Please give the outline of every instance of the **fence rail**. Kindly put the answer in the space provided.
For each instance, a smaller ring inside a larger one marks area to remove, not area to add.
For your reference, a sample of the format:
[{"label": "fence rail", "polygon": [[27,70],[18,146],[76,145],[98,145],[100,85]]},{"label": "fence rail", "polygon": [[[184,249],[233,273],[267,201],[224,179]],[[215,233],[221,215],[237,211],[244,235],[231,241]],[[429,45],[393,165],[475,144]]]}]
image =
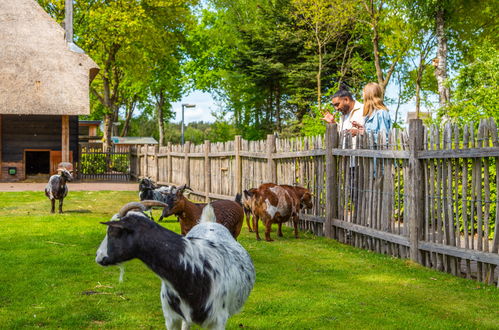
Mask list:
[{"label": "fence rail", "polygon": [[477,131],[473,124],[462,128],[449,124],[443,129],[423,126],[420,120],[410,121],[409,130],[393,129],[389,134],[363,135],[356,138],[337,132],[336,125],[328,125],[325,136],[289,139],[280,139],[271,134],[264,141],[247,141],[237,137],[232,141],[221,143],[206,142],[201,145],[169,145],[159,148],[148,145],[131,151],[131,175],[137,177],[149,176],[161,184],[189,185],[198,199],[231,199],[237,193],[267,182],[306,186],[314,195],[314,208],[300,215],[300,228],[358,247],[403,258],[409,258],[425,266],[492,284],[498,282],[499,248],[498,230],[496,224],[499,218],[499,195],[497,189],[499,185],[499,145],[497,129],[494,120],[482,120]]}]

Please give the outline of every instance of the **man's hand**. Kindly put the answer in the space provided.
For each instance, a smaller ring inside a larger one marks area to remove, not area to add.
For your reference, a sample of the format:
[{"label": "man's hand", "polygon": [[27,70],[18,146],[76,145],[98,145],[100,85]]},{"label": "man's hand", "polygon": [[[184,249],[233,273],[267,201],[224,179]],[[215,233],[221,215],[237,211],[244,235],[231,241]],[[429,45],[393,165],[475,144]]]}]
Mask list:
[{"label": "man's hand", "polygon": [[364,134],[365,130],[364,126],[353,120],[352,125],[354,128],[348,130],[351,134],[353,136],[361,135]]},{"label": "man's hand", "polygon": [[320,119],[328,123],[334,123],[336,122],[334,117],[331,113],[327,112],[328,113],[325,113],[324,117]]}]

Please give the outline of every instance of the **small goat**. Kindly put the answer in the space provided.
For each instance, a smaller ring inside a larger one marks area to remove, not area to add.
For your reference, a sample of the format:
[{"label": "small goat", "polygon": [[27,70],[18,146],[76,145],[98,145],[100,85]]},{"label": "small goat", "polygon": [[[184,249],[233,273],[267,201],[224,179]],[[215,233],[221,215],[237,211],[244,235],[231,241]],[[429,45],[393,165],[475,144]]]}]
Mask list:
[{"label": "small goat", "polygon": [[55,199],[59,200],[59,213],[63,213],[62,209],[63,205],[63,199],[67,196],[68,192],[68,188],[66,182],[72,181],[73,179],[71,172],[66,169],[61,169],[61,174],[52,175],[50,178],[48,183],[45,188],[45,195],[50,199],[51,203],[51,213],[55,213]]},{"label": "small goat", "polygon": [[252,199],[249,194],[253,194],[258,189],[254,188],[249,189],[244,191],[249,193],[244,193],[243,197],[243,201],[242,203],[246,221],[249,232],[253,232],[252,225],[251,227],[252,207]]},{"label": "small goat", "polygon": [[[188,187],[184,186],[178,188],[176,192],[166,195],[166,202],[167,206],[163,209],[163,213],[161,218],[174,214],[178,216],[180,221],[182,235],[186,235],[198,222],[198,220],[205,205],[204,203],[194,203],[188,200],[183,194],[183,191]],[[215,211],[217,222],[225,226],[236,239],[240,233],[244,218],[244,213],[241,202],[241,195],[238,194],[235,201],[225,200],[220,200],[212,202],[211,204]]]},{"label": "small goat", "polygon": [[149,178],[144,178],[139,181],[139,197],[141,201],[146,200],[156,200],[164,203],[166,200],[165,194],[173,193],[177,190],[175,186],[163,186],[159,187]]},{"label": "small goat", "polygon": [[142,261],[159,276],[162,282],[161,289],[161,301],[167,329],[188,329],[194,323],[209,329],[224,329],[228,318],[240,310],[249,296],[255,281],[255,271],[251,258],[246,250],[235,240],[224,226],[214,223],[215,217],[212,205],[208,205],[204,208],[199,224],[194,227],[185,238],[151,221],[144,213],[133,210],[143,210],[139,203],[131,203],[121,209],[116,216],[120,221],[103,222],[108,226],[107,234],[97,250],[96,262],[103,266],[114,265],[136,258]]}]

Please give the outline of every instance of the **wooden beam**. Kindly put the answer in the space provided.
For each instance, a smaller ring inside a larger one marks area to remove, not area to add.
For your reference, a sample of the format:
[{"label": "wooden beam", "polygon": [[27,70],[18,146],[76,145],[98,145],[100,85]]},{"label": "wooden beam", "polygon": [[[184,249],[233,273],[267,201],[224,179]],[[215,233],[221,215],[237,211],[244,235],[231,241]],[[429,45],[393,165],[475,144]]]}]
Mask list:
[{"label": "wooden beam", "polygon": [[334,238],[332,219],[337,218],[337,201],[338,195],[337,168],[336,157],[333,156],[332,150],[338,146],[338,133],[336,124],[327,124],[325,140],[326,144],[325,146],[326,150],[326,220],[324,226],[324,232],[326,237],[330,238]]},{"label": "wooden beam", "polygon": [[211,146],[211,142],[209,140],[205,140],[204,143],[204,155],[205,153],[204,162],[204,169],[205,191],[205,199],[208,204],[210,201],[210,197],[209,195],[211,191],[211,167],[209,156]]},{"label": "wooden beam", "polygon": [[270,134],[268,135],[267,136],[267,182],[276,183],[277,183],[276,163],[273,159],[273,156],[275,152],[276,148],[276,140],[275,135],[271,134]]},{"label": "wooden beam", "polygon": [[416,262],[423,263],[419,249],[419,241],[423,238],[424,222],[424,185],[422,161],[417,158],[417,153],[423,149],[424,128],[421,119],[412,119],[409,123],[409,167],[407,172],[408,177],[405,181],[406,186],[404,187],[408,196],[406,208],[409,222],[410,259]]},{"label": "wooden beam", "polygon": [[62,118],[62,131],[61,136],[62,140],[61,147],[62,162],[70,162],[69,140],[69,116],[67,115],[63,115]]},{"label": "wooden beam", "polygon": [[2,134],[2,116],[0,113],[0,181],[2,178],[2,152],[3,154],[2,139],[3,135]]},{"label": "wooden beam", "polygon": [[235,156],[235,179],[234,177],[235,192],[236,194],[241,193],[242,193],[242,164],[240,155],[241,147],[241,137],[242,136],[239,135],[235,136],[234,144]]}]

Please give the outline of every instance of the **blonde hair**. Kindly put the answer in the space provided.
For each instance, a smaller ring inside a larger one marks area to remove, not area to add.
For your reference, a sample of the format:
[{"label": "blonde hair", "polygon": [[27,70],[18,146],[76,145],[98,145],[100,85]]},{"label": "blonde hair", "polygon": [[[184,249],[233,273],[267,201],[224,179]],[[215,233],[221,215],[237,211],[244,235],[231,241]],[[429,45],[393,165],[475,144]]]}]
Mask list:
[{"label": "blonde hair", "polygon": [[375,109],[389,110],[388,109],[383,102],[383,92],[380,85],[376,83],[368,83],[363,90],[363,103],[364,101],[363,116],[367,117],[371,115]]}]

